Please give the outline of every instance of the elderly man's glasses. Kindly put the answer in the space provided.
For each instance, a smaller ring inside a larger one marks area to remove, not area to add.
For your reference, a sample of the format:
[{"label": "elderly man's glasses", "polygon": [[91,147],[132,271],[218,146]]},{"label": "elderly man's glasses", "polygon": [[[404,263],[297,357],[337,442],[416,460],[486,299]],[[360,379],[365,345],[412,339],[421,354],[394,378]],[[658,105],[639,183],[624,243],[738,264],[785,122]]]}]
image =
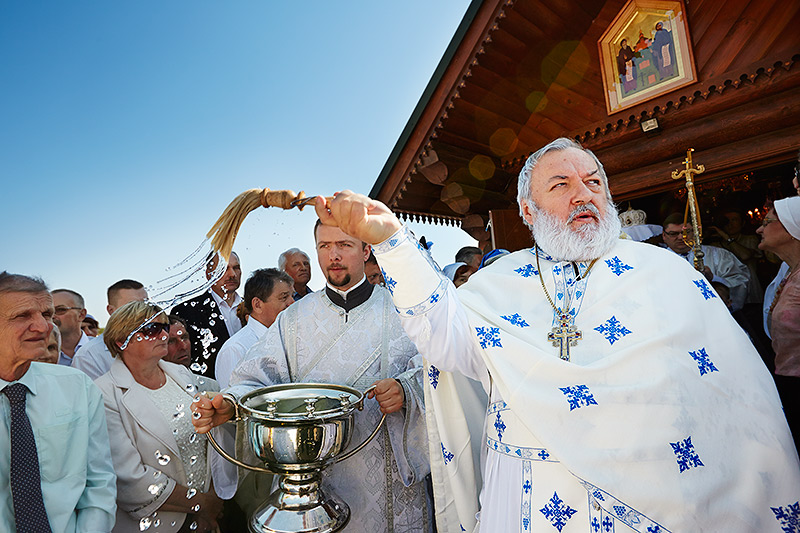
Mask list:
[{"label": "elderly man's glasses", "polygon": [[58,306],[56,307],[55,308],[55,314],[58,315],[62,315],[66,313],[70,310],[79,310],[83,308],[81,307],[76,307]]}]

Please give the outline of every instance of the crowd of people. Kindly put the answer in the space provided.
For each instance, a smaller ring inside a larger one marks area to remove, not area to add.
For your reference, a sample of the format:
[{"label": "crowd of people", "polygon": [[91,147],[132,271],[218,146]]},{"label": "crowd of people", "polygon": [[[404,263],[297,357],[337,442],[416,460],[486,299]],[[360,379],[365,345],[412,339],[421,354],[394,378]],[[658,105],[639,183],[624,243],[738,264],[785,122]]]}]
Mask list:
[{"label": "crowd of people", "polygon": [[[683,214],[669,215],[651,245],[625,238],[600,160],[572,140],[557,139],[531,156],[519,176],[519,213],[532,232],[534,247],[516,252],[465,247],[441,270],[426,247],[381,203],[347,191],[316,202],[315,255],[326,281],[322,290],[311,291],[311,256],[294,247],[279,255],[277,268],[253,269],[239,294],[243,268],[233,252],[222,275],[214,279],[220,257],[212,253],[205,260],[209,290],[168,310],[150,303],[143,283],[125,278],[108,287],[105,330],[87,311],[81,294],[71,289],[50,290],[39,278],[0,273],[0,482],[0,529],[20,532],[246,531],[248,517],[271,490],[272,476],[240,473],[210,448],[206,434],[214,428],[219,442],[233,454],[233,400],[259,387],[290,382],[333,383],[371,392],[351,438],[359,443],[385,414],[382,433],[346,463],[326,467],[322,480],[351,506],[347,532],[401,531],[615,531],[797,531],[800,479],[796,443],[799,429],[800,327],[800,196],[777,200],[754,235],[747,235],[742,213],[725,210],[712,230],[717,243],[703,246],[704,271],[694,270]],[[772,284],[759,279],[759,265],[768,255],[784,264]]]}]

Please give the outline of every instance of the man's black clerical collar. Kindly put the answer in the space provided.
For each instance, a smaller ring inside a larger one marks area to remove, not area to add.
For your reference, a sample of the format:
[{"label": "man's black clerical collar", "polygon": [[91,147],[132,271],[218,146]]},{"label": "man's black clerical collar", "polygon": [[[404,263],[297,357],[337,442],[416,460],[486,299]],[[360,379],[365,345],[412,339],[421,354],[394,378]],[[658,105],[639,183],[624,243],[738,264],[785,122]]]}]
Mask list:
[{"label": "man's black clerical collar", "polygon": [[325,290],[328,297],[334,304],[342,308],[347,312],[366,302],[369,298],[374,288],[374,286],[366,281],[365,277],[361,283],[348,291],[344,296],[339,292],[326,285]]}]

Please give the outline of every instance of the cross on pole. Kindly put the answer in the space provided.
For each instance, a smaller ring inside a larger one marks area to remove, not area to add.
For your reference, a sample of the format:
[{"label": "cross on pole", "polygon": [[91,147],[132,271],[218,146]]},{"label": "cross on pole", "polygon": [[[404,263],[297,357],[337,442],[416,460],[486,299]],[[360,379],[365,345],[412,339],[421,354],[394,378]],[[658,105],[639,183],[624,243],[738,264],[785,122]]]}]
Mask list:
[{"label": "cross on pole", "polygon": [[569,324],[567,317],[562,317],[559,321],[558,325],[553,327],[551,331],[548,335],[548,340],[552,342],[552,345],[559,348],[559,356],[562,360],[569,361],[570,357],[569,346],[577,346],[577,341],[582,339],[582,332],[577,329],[576,326]]},{"label": "cross on pole", "polygon": [[685,178],[687,186],[687,189],[693,188],[694,184],[693,181],[693,177],[697,174],[703,173],[705,170],[704,165],[701,164],[696,167],[693,166],[692,157],[693,148],[689,148],[687,151],[687,155],[683,162],[684,170],[678,171],[676,170],[672,172],[672,179],[678,179]]},{"label": "cross on pole", "polygon": [[692,247],[694,254],[694,266],[698,271],[703,272],[704,270],[703,258],[704,254],[701,247],[702,233],[697,197],[694,188],[694,176],[705,171],[704,165],[693,166],[692,157],[693,148],[688,148],[686,157],[683,162],[685,169],[678,171],[676,170],[672,172],[672,179],[678,180],[684,178],[686,182],[687,196],[687,203],[684,221],[685,227],[689,213],[691,216],[691,222],[693,235],[689,236],[688,231],[684,228],[683,240],[688,246]]}]

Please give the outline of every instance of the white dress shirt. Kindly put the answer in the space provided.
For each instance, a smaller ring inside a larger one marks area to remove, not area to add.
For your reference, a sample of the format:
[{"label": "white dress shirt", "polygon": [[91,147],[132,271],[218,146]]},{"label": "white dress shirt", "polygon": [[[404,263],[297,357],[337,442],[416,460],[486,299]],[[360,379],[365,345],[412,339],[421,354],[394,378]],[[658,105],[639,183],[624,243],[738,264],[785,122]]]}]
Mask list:
[{"label": "white dress shirt", "polygon": [[242,302],[242,297],[236,293],[234,293],[234,298],[233,305],[228,305],[228,303],[211,289],[211,294],[217,305],[220,314],[225,322],[226,327],[230,336],[232,336],[242,328],[241,323],[236,313],[237,306]]},{"label": "white dress shirt", "polygon": [[228,387],[231,374],[238,364],[244,357],[247,352],[269,328],[251,316],[250,316],[247,325],[231,336],[223,345],[216,359],[215,370],[215,377],[221,388],[223,389]]},{"label": "white dress shirt", "polygon": [[109,371],[113,360],[112,356],[105,344],[103,334],[101,334],[96,337],[89,340],[89,342],[82,346],[75,352],[71,366],[82,371],[94,380]]}]

